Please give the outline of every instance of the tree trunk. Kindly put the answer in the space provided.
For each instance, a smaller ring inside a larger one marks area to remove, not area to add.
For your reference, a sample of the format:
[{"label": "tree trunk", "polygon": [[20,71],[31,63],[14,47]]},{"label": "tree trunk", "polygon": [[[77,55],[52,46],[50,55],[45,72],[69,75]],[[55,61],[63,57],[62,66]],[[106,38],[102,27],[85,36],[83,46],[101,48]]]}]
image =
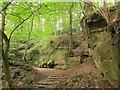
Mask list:
[{"label": "tree trunk", "polygon": [[4,67],[3,70],[4,68],[5,78],[8,84],[9,88],[12,88],[12,82],[11,78],[10,69],[7,57],[8,57],[8,52],[10,44],[9,40],[6,35],[2,32],[2,39],[4,39],[6,47],[5,48],[4,50],[3,48],[3,44],[2,47],[2,53],[3,65]]},{"label": "tree trunk", "polygon": [[[2,32],[4,32],[5,28],[5,22],[6,12],[6,8],[2,13],[2,27],[1,25],[2,29]],[[4,5],[3,6],[4,8]]]},{"label": "tree trunk", "polygon": [[[10,70],[8,61],[7,56],[8,58],[8,52],[10,45],[10,41],[7,37],[4,32],[5,31],[5,27],[6,23],[5,25],[6,13],[6,9],[8,8],[4,9],[4,11],[2,13],[2,24],[1,22],[2,26],[1,25],[2,29],[1,31],[2,35],[2,55],[3,65],[3,69],[5,74],[5,78],[8,84],[9,88],[12,88],[12,83],[10,71],[9,68]],[[6,46],[4,50],[3,47],[3,39],[5,42],[5,46]],[[3,8],[5,7],[7,3],[5,2],[4,1]]]},{"label": "tree trunk", "polygon": [[51,53],[51,47],[49,45],[48,54],[47,63],[50,59]]},{"label": "tree trunk", "polygon": [[4,68],[5,78],[8,84],[9,88],[12,88],[12,82],[11,78],[10,69],[8,61],[7,56],[4,52],[3,48],[2,50],[2,56]]},{"label": "tree trunk", "polygon": [[72,36],[73,38],[72,31],[72,10],[74,2],[73,4],[72,2],[72,4],[69,11],[70,23],[70,38],[69,51],[69,55],[72,55],[73,45],[73,40]]},{"label": "tree trunk", "polygon": [[27,62],[27,49],[29,44],[31,33],[33,29],[33,25],[34,21],[33,23],[34,19],[34,15],[32,18],[30,32],[28,29],[28,38],[25,50],[23,59],[24,59],[25,62]]}]

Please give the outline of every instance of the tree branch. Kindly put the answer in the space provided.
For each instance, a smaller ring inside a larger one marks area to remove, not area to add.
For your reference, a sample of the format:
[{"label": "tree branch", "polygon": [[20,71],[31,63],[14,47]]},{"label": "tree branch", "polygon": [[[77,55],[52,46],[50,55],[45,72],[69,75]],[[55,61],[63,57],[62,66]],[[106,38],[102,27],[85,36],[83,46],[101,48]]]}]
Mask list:
[{"label": "tree branch", "polygon": [[6,9],[7,9],[7,7],[15,0],[10,0],[12,1],[8,3],[0,12],[1,14],[2,12],[3,11]]},{"label": "tree branch", "polygon": [[9,40],[10,42],[11,37],[15,30],[27,20],[34,14],[34,12],[38,11],[41,7],[41,5],[37,10],[33,12],[25,19],[13,29],[11,33],[10,32]]},{"label": "tree branch", "polygon": [[15,16],[23,20],[25,19],[15,14],[11,14],[13,13],[9,14],[10,15]]},{"label": "tree branch", "polygon": [[19,24],[14,28],[10,34],[9,39],[10,40],[12,35],[17,28],[21,25],[33,15],[33,13],[30,14],[30,15]]}]

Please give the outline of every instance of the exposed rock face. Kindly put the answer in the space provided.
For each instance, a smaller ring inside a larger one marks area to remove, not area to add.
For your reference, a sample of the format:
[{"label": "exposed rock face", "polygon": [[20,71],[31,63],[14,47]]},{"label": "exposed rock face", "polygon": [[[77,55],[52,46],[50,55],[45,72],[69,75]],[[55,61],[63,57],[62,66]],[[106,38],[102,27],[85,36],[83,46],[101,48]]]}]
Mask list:
[{"label": "exposed rock face", "polygon": [[[120,35],[120,21],[115,20],[117,21],[112,22],[110,26],[108,26],[105,19],[97,12],[93,14],[88,16],[89,17],[84,17],[81,22],[81,26],[84,32],[86,39],[86,40],[88,43],[89,52],[92,56],[96,65],[96,67],[100,69],[100,70],[104,75],[105,77],[117,82],[118,80],[118,57],[120,53],[119,54],[118,48],[120,44],[119,45],[120,37],[119,39]],[[116,13],[116,10],[111,10],[113,11],[109,13],[113,13],[114,11],[114,17],[115,17]],[[112,18],[114,19],[116,18],[114,18]]]}]

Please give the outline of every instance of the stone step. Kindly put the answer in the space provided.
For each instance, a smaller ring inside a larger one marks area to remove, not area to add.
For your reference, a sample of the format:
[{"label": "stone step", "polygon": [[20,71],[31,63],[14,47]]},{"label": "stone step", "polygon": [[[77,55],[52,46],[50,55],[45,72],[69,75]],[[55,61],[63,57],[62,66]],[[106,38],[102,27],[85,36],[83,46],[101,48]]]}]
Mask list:
[{"label": "stone step", "polygon": [[59,79],[59,77],[55,76],[51,76],[46,78],[50,79]]},{"label": "stone step", "polygon": [[51,85],[36,85],[37,88],[50,88],[54,86]]},{"label": "stone step", "polygon": [[50,85],[57,84],[58,83],[57,79],[56,81],[44,80],[45,81],[41,81],[36,84],[43,85]]},{"label": "stone step", "polygon": [[50,82],[52,83],[48,82],[50,83],[46,82],[41,82],[37,84],[36,87],[41,88],[51,88],[56,87],[57,83]]},{"label": "stone step", "polygon": [[57,85],[59,81],[57,81],[61,78],[57,76],[49,76],[45,78],[43,78],[45,79],[37,82],[37,86],[35,87],[44,88],[50,88],[55,87],[56,83]]},{"label": "stone step", "polygon": [[48,82],[53,82],[58,81],[58,79],[47,79]]},{"label": "stone step", "polygon": [[37,83],[40,85],[52,85],[54,83],[52,82],[45,81],[41,81]]}]

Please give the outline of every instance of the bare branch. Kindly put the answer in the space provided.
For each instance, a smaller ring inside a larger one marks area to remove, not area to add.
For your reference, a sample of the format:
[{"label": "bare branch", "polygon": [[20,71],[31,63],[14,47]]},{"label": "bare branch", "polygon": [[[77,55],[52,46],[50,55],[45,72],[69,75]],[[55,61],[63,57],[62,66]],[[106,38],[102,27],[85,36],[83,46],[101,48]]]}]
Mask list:
[{"label": "bare branch", "polygon": [[7,9],[7,7],[15,0],[10,0],[12,1],[8,3],[0,12],[1,14],[2,12],[3,11],[6,9]]}]

